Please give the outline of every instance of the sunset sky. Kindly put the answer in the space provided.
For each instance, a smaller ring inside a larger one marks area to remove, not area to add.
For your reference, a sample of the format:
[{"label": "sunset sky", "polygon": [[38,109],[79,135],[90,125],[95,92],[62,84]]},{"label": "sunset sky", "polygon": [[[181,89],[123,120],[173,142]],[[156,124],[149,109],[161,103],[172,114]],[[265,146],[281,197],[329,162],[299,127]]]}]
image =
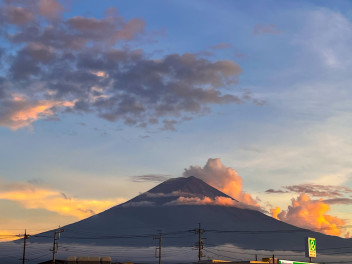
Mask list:
[{"label": "sunset sky", "polygon": [[125,201],[169,178],[194,175],[239,200],[285,222],[344,237],[352,236],[352,73],[352,1],[265,1],[151,0],[147,1],[45,0],[1,0],[0,5],[0,209],[0,240],[7,240],[26,229],[35,233],[65,225],[92,215]]}]

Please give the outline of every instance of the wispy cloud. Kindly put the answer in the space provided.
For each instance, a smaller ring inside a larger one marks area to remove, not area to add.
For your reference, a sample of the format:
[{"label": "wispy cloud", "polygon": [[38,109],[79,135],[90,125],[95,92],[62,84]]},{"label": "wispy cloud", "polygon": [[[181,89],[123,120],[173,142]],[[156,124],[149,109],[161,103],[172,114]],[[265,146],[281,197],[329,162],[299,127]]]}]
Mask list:
[{"label": "wispy cloud", "polygon": [[197,197],[185,197],[181,196],[176,200],[170,202],[164,205],[213,205],[228,206],[232,207],[233,206],[238,206],[239,204],[238,202],[230,198],[226,197],[216,197],[213,199],[209,197],[205,197],[201,198]]},{"label": "wispy cloud", "polygon": [[138,202],[131,202],[125,203],[120,206],[124,207],[142,207],[151,206],[155,206],[155,203],[150,201],[142,201]]},{"label": "wispy cloud", "polygon": [[0,200],[8,200],[17,202],[23,207],[29,209],[43,209],[57,213],[62,215],[73,216],[78,219],[82,219],[98,213],[126,200],[123,199],[101,200],[80,199],[71,197],[61,191],[60,191],[26,182],[4,183],[3,181],[0,190]]},{"label": "wispy cloud", "polygon": [[131,178],[133,182],[162,182],[167,180],[170,179],[171,176],[170,175],[160,174],[145,174],[147,175],[132,176]]},{"label": "wispy cloud", "polygon": [[289,191],[299,193],[304,193],[309,194],[315,197],[340,197],[346,195],[344,194],[352,193],[352,189],[349,188],[345,186],[322,185],[317,184],[299,184],[301,185],[297,185],[285,186],[284,188]]},{"label": "wispy cloud", "polygon": [[[303,18],[305,22],[300,32],[295,36],[294,43],[304,47],[308,51],[311,58],[314,59],[318,58],[320,62],[320,66],[325,66],[330,70],[334,68],[344,71],[348,69],[352,62],[352,54],[350,48],[352,41],[352,24],[349,18],[340,12],[339,11],[321,7],[305,13]],[[329,24],[325,22],[329,20]]]},{"label": "wispy cloud", "polygon": [[350,194],[352,193],[352,189],[348,187],[344,186],[324,185],[315,184],[307,183],[308,184],[304,184],[285,186],[282,188],[285,190],[280,190],[269,189],[264,192],[269,193],[286,193],[290,192],[297,193],[303,193],[308,194],[314,197],[321,197],[340,198],[346,195],[346,194]]},{"label": "wispy cloud", "polygon": [[273,24],[259,24],[255,26],[253,30],[253,34],[257,35],[266,34],[280,34],[281,32],[282,31],[278,30],[277,26]]},{"label": "wispy cloud", "polygon": [[216,50],[223,49],[231,49],[232,47],[232,45],[228,43],[219,43],[215,45],[210,47],[210,49]]},{"label": "wispy cloud", "polygon": [[268,193],[287,193],[287,191],[279,190],[269,189],[264,192]]},{"label": "wispy cloud", "polygon": [[350,198],[334,198],[332,199],[327,199],[323,200],[325,203],[330,204],[343,204],[347,205],[348,204],[352,204],[352,199]]}]

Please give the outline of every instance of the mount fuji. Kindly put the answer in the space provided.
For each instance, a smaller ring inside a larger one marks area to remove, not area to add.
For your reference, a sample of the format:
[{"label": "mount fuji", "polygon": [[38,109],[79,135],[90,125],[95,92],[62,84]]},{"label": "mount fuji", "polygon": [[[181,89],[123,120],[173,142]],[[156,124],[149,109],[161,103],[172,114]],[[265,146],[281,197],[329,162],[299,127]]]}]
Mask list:
[{"label": "mount fuji", "polygon": [[[63,227],[64,231],[61,236],[60,243],[69,243],[90,244],[112,246],[124,246],[143,247],[154,246],[153,236],[161,232],[163,236],[163,245],[168,246],[184,247],[192,245],[196,240],[195,230],[199,223],[204,231],[203,235],[206,239],[206,243],[213,246],[231,244],[244,249],[271,250],[304,250],[304,238],[308,236],[315,237],[319,248],[344,247],[352,247],[352,239],[346,239],[300,228],[277,220],[259,211],[245,208],[240,202],[212,187],[196,177],[191,176],[186,178],[174,178],[168,180],[124,203],[113,207],[103,212],[80,221]],[[53,231],[48,231],[31,238],[32,242],[52,242]]]}]

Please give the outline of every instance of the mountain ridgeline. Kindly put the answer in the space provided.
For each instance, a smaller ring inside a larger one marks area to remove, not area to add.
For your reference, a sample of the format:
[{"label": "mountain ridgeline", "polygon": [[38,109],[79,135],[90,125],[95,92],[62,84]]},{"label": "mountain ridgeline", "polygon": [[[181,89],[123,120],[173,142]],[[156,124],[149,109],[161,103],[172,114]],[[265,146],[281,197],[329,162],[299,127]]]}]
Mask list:
[{"label": "mountain ridgeline", "polygon": [[[195,230],[200,222],[204,232],[202,236],[206,237],[206,244],[214,246],[218,245],[231,244],[247,249],[278,250],[304,250],[304,238],[308,236],[315,237],[320,248],[343,247],[352,247],[352,240],[323,234],[304,229],[279,221],[256,210],[246,209],[236,206],[239,202],[195,177],[191,176],[186,178],[176,178],[168,180],[124,203],[113,207],[101,213],[64,227],[65,231],[62,235],[60,242],[68,243],[91,244],[113,246],[132,246],[137,247],[154,246],[153,236],[159,232],[163,233],[163,246],[176,246],[180,247],[193,245],[196,240]],[[36,242],[49,242],[52,236],[52,230],[31,238]],[[215,200],[220,197],[233,202],[231,207],[203,201]]]}]

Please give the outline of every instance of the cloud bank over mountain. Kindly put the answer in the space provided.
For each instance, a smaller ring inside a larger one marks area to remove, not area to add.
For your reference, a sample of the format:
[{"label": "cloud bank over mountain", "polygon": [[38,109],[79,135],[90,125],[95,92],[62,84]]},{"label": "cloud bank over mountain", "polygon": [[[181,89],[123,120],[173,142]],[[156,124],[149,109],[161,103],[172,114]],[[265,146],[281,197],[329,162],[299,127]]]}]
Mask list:
[{"label": "cloud bank over mountain", "polygon": [[259,205],[255,199],[249,194],[243,191],[243,180],[233,168],[227,167],[223,164],[219,158],[214,158],[216,159],[209,158],[207,162],[204,167],[196,166],[191,166],[183,172],[183,176],[195,176],[203,180],[212,186],[218,189],[234,198],[239,201],[251,206],[255,206],[259,207]]}]

